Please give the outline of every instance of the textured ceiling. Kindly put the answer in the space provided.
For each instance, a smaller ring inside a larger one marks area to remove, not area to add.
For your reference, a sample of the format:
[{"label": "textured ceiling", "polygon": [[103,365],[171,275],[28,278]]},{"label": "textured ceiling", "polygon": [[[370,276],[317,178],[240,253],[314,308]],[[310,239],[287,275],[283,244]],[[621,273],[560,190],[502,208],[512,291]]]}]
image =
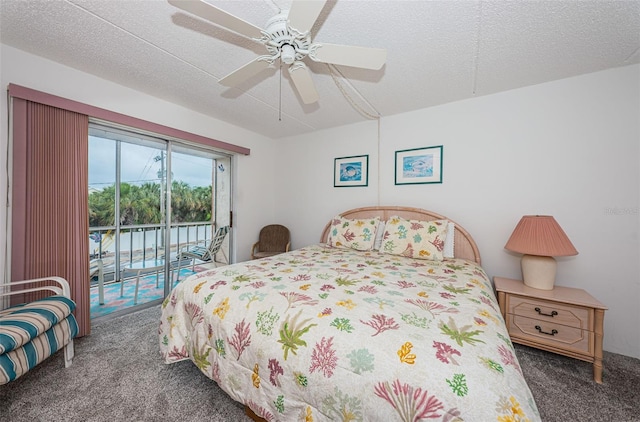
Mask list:
[{"label": "textured ceiling", "polygon": [[[175,8],[164,0],[85,1],[81,0],[28,1],[1,0],[0,33],[2,43],[169,101],[272,138],[279,138],[365,120],[353,107],[351,102],[371,113],[387,116],[459,100],[640,62],[640,1],[524,1],[379,1],[329,0],[312,30],[313,41],[388,49],[386,66],[377,71],[338,66],[340,87],[336,84],[327,65],[306,60],[320,96],[318,103],[305,105],[300,101],[286,72],[271,68],[234,89],[218,85],[218,80],[266,51],[262,45]],[[291,0],[207,1],[261,28],[280,9],[287,9]]]}]

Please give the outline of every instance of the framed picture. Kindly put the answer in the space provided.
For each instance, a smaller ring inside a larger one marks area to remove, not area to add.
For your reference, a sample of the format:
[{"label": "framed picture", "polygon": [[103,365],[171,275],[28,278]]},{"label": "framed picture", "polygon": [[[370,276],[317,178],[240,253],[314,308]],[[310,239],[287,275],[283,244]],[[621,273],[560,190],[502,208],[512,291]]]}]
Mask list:
[{"label": "framed picture", "polygon": [[334,163],[334,187],[345,187],[368,186],[368,155],[345,157],[335,158]]},{"label": "framed picture", "polygon": [[429,147],[397,151],[395,153],[395,185],[406,184],[417,184],[442,183],[443,146]]}]

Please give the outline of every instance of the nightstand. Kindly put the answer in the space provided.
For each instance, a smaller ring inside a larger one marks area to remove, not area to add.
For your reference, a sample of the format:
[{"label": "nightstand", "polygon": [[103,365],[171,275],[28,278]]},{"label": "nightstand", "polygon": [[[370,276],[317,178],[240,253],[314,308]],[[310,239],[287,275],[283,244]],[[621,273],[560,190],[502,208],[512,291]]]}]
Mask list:
[{"label": "nightstand", "polygon": [[602,383],[602,351],[604,311],[608,308],[584,290],[575,288],[557,286],[552,290],[543,290],[527,287],[522,281],[498,277],[493,278],[497,293],[500,309],[513,342],[541,349],[593,363],[594,380],[598,383]]}]

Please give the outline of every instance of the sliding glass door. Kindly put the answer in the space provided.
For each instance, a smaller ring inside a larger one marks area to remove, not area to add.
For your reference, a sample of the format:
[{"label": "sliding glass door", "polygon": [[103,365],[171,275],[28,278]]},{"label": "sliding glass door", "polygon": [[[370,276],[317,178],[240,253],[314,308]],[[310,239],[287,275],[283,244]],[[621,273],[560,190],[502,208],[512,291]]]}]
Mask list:
[{"label": "sliding glass door", "polygon": [[[91,303],[92,317],[118,312],[130,307],[161,300],[179,280],[202,268],[183,262],[183,268],[178,268],[178,255],[181,249],[210,240],[220,215],[228,221],[230,210],[230,177],[217,177],[229,169],[230,158],[216,152],[183,144],[178,141],[162,139],[121,129],[91,124],[89,140],[89,198],[90,248],[92,295]],[[225,253],[228,257],[228,242]]]},{"label": "sliding glass door", "polygon": [[[171,224],[171,245],[177,248],[171,253],[178,257],[181,250],[188,250],[195,246],[207,246],[212,239],[217,228],[229,224],[231,205],[229,191],[230,181],[228,169],[230,159],[213,152],[182,145],[172,145],[171,154]],[[216,264],[212,262],[193,262],[192,258],[187,258],[173,265],[180,265],[180,271],[175,271],[175,281],[183,278],[193,272],[201,271]],[[226,238],[222,250],[216,260],[228,262],[229,251],[228,240]],[[169,291],[170,286],[166,286]]]}]

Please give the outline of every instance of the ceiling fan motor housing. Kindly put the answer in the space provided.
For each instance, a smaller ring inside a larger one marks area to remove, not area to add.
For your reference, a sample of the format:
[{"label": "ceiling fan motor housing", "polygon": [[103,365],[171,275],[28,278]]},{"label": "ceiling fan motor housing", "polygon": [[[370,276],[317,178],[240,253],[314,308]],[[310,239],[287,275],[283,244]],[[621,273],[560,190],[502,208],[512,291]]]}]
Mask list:
[{"label": "ceiling fan motor housing", "polygon": [[287,64],[291,64],[295,61],[301,60],[308,54],[311,43],[311,38],[309,32],[301,33],[288,25],[288,16],[289,12],[286,10],[268,20],[264,33],[265,37],[264,43],[269,53],[275,56],[280,56],[283,62]]}]

